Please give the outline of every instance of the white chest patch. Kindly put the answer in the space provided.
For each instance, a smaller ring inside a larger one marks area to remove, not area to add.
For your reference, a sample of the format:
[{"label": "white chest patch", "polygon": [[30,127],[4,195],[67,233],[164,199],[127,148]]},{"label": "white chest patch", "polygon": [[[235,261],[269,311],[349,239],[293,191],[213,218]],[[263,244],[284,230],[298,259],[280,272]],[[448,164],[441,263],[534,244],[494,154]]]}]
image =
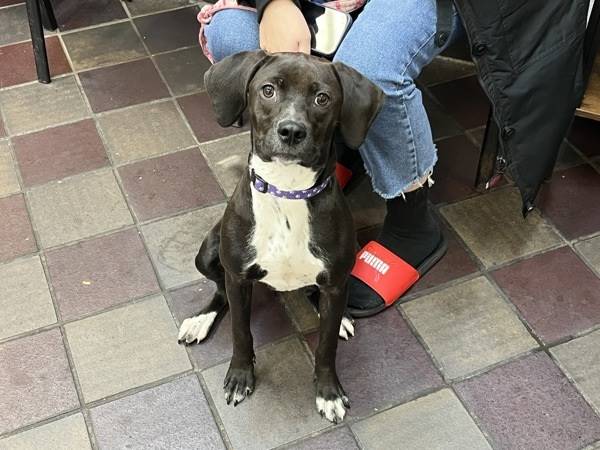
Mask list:
[{"label": "white chest patch", "polygon": [[[256,252],[256,257],[248,266],[257,264],[268,273],[261,281],[280,291],[290,291],[316,283],[316,276],[325,269],[323,261],[312,254],[309,249],[310,239],[309,212],[306,200],[294,200],[279,198],[269,194],[260,193],[251,186],[252,198],[252,205],[255,223],[251,243]],[[278,188],[286,190],[300,190],[312,187],[315,181],[315,173],[310,169],[294,164],[286,164],[279,162],[265,162],[253,155],[250,164],[261,177]]]}]

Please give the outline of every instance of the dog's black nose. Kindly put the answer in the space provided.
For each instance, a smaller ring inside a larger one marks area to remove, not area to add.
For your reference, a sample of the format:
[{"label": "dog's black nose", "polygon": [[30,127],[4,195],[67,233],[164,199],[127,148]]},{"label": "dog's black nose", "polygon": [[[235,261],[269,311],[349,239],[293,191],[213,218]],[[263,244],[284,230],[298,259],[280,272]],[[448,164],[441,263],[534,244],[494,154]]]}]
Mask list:
[{"label": "dog's black nose", "polygon": [[299,123],[295,122],[291,120],[285,120],[280,123],[277,130],[279,136],[282,141],[286,144],[290,145],[294,145],[298,144],[304,140],[307,136],[306,127]]}]

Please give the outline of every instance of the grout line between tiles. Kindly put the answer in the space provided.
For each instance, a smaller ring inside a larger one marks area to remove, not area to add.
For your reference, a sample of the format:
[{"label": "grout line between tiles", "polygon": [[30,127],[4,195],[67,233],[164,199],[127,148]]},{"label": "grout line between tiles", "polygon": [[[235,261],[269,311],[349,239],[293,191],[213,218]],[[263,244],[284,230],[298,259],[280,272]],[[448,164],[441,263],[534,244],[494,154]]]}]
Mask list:
[{"label": "grout line between tiles", "polygon": [[31,430],[66,418],[77,414],[82,412],[81,407],[77,407],[71,409],[52,416],[23,426],[0,434],[0,444],[2,444],[2,440],[22,433]]},{"label": "grout line between tiles", "polygon": [[[83,394],[75,366],[73,362],[73,357],[68,342],[64,326],[59,324],[58,328],[60,331],[64,351],[67,358],[67,362],[74,385],[80,407],[84,420],[92,449],[97,449],[97,444],[88,411],[83,398]],[[33,235],[39,250],[38,257],[42,266],[46,283],[56,317],[57,323],[62,322],[62,317],[54,289],[51,281],[45,253],[40,244],[40,238],[31,209],[28,197],[24,194],[24,203],[28,214]],[[21,175],[20,168],[12,147],[12,140],[9,140],[9,147],[11,150],[19,183],[23,187],[23,182]]]},{"label": "grout line between tiles", "polygon": [[[153,269],[155,272],[159,281],[159,285],[161,286],[161,291],[165,297],[166,299],[167,297],[166,296],[169,292],[173,290],[173,287],[169,290],[163,287],[160,281],[156,267],[154,267],[154,263],[152,258],[149,253],[145,242],[144,240],[144,244],[146,251],[153,266]],[[207,144],[204,142],[201,144],[197,142],[197,139],[190,126],[185,116],[181,110],[179,106],[177,101],[175,101],[176,106],[186,125],[187,125],[191,132],[194,139],[197,143],[198,145]],[[200,373],[196,372],[197,375],[203,389],[207,388],[206,387],[200,374]],[[132,216],[134,220],[134,225],[138,230],[138,234],[141,231],[138,226],[139,223],[137,221],[135,217],[136,216],[132,214]],[[164,82],[164,78],[162,77],[162,73],[158,68],[154,60],[153,56],[149,56],[155,65],[156,68],[158,72],[163,80]],[[115,175],[116,179],[117,177],[117,182],[121,190],[123,195],[124,195],[124,191],[121,185],[120,179]],[[208,390],[207,389],[204,396],[208,399],[206,400],[212,401],[212,399],[209,393],[207,394]],[[80,84],[78,82],[78,85],[85,99],[87,100],[87,97]],[[116,169],[117,167],[113,164],[111,164],[111,168],[113,171],[113,173],[116,173]],[[118,305],[117,307],[122,307],[126,304],[130,304],[137,300],[133,300],[133,301],[125,303],[125,304]],[[539,254],[544,253],[548,251],[551,251],[553,249],[545,249],[544,251],[540,251]],[[507,263],[505,264],[507,265],[513,264],[518,260],[513,260]],[[425,295],[427,295],[422,292],[417,293],[418,295],[414,298],[418,298],[418,296]],[[229,136],[217,139],[217,141],[227,139],[231,136]],[[172,97],[173,97],[172,92],[169,86],[165,83]],[[479,273],[472,275],[472,278],[482,275]],[[527,259],[535,255],[529,255],[525,257],[523,257],[523,259]],[[166,217],[162,217],[157,219],[155,220],[157,221],[162,220]],[[214,415],[214,411],[212,409],[215,405],[211,405],[211,411]],[[126,199],[126,202],[131,212],[132,212],[130,206]],[[407,403],[413,400],[409,400],[402,403],[399,404],[402,404]],[[476,257],[475,259],[476,263],[480,263],[480,262]],[[460,238],[459,242],[466,247]],[[489,279],[489,275],[487,270],[485,270],[485,274],[487,274]],[[197,280],[189,283],[190,285],[196,282],[197,282]],[[28,214],[31,216],[31,212],[30,212],[28,207]],[[143,234],[140,234],[140,238],[143,239]],[[393,406],[386,409],[389,409],[399,405],[395,405]],[[32,221],[32,228],[33,226],[33,222],[31,217],[30,218],[31,223]],[[500,267],[495,267],[492,269],[496,270]],[[111,233],[115,231],[116,230],[110,230],[112,231],[106,233]],[[40,250],[40,254],[44,252],[44,250]],[[461,282],[465,282],[464,276]],[[143,299],[139,299],[136,301],[143,301]],[[104,310],[98,313],[106,312],[106,310]],[[416,335],[413,329],[410,330]],[[87,238],[81,239],[84,240],[89,239],[89,237]],[[137,27],[133,26],[136,30],[137,33]],[[127,8],[126,9],[126,10],[129,15],[129,12]],[[122,396],[130,395],[131,394],[126,394]],[[17,163],[15,158],[15,160],[15,166]],[[301,342],[305,342],[304,338]],[[97,125],[97,122],[95,118],[94,118],[95,121]],[[151,15],[154,13],[151,13],[147,15]],[[143,386],[147,388],[148,385]],[[178,9],[184,9],[182,8],[175,8]],[[197,209],[203,209],[201,208],[194,208]],[[570,242],[568,241],[564,240],[568,243]],[[459,282],[455,283],[459,285]],[[113,398],[112,400],[108,400],[110,401],[114,400]],[[63,44],[61,41],[61,45]],[[185,214],[185,211],[184,213],[181,214]],[[380,411],[376,412],[379,413]],[[77,78],[78,80],[78,75]],[[91,107],[90,110],[91,112]],[[48,250],[47,248],[46,251]],[[50,283],[49,286],[50,288]],[[163,381],[165,380],[160,380]],[[144,389],[139,389],[142,390]],[[51,419],[46,419],[49,420]],[[224,427],[223,430],[224,432]]]},{"label": "grout line between tiles", "polygon": [[[94,113],[81,83],[78,73],[75,73],[76,79],[82,94],[90,109],[93,118],[102,141],[105,146],[113,174],[119,188],[132,217],[136,229],[150,263],[166,305],[170,313],[174,328],[177,329],[177,322],[173,314],[173,311],[169,304],[170,296],[169,291],[163,280],[150,251],[150,248],[142,231],[142,227],[127,197],[119,171],[118,171],[105,135],[99,124],[96,114]],[[230,442],[209,392],[204,384],[201,376],[197,373],[197,377],[211,413],[219,430],[222,441],[231,447]],[[175,106],[197,147],[199,143],[178,103],[173,97],[173,93],[153,57],[150,55],[150,59],[161,79],[167,88],[171,97],[171,101]],[[135,23],[131,21],[134,31],[137,35],[147,53],[150,53]],[[185,350],[191,365],[193,374],[196,366],[191,354],[190,350],[186,348]],[[217,183],[223,193],[223,197],[227,198],[222,187]],[[127,7],[126,12],[131,20]],[[157,220],[162,220],[165,218],[158,218]]]},{"label": "grout line between tiles", "polygon": [[[132,20],[133,27],[145,48],[150,55],[150,59],[156,71],[159,75],[162,81],[166,87],[173,101],[175,107],[178,112],[180,117],[191,136],[197,147],[200,148],[201,143],[200,142],[183,111],[177,99],[182,97],[176,97],[172,89],[158,65],[155,59],[154,55],[152,55],[147,46],[145,41],[142,39],[142,35],[134,21]],[[227,194],[219,182],[215,171],[213,173],[224,199],[228,199]],[[208,159],[207,159],[202,151],[201,152],[202,156],[210,168]]]},{"label": "grout line between tiles", "polygon": [[227,449],[234,450],[233,446],[230,439],[225,426],[219,414],[216,405],[208,387],[200,371],[196,371],[196,376],[198,380],[203,394],[208,405],[209,410],[212,417],[216,425],[220,435],[222,441]]}]

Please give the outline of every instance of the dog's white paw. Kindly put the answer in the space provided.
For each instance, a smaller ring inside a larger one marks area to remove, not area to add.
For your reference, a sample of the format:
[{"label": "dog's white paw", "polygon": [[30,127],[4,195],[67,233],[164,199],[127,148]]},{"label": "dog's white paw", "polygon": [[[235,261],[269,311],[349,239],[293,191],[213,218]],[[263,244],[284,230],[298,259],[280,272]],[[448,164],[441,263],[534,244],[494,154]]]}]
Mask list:
[{"label": "dog's white paw", "polygon": [[[323,398],[318,396],[316,399],[316,403],[317,409],[321,416],[332,422],[337,424],[343,420],[346,414],[346,410],[343,399],[339,397],[335,398],[332,400],[326,400]],[[347,404],[349,402],[345,399]]]},{"label": "dog's white paw", "polygon": [[345,340],[347,340],[355,335],[355,330],[353,321],[347,317],[343,316],[342,319],[340,326],[339,333],[339,337]]},{"label": "dog's white paw", "polygon": [[185,342],[189,344],[195,341],[200,342],[206,338],[217,316],[217,312],[211,312],[206,314],[202,314],[184,320],[181,325],[179,330],[178,341],[181,342]]}]

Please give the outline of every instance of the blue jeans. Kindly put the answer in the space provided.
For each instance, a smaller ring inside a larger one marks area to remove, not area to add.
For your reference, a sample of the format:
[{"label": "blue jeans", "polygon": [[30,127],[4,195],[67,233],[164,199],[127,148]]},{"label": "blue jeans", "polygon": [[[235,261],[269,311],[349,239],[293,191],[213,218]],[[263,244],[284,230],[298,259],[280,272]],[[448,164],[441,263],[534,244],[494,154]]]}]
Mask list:
[{"label": "blue jeans", "polygon": [[[360,14],[342,43],[334,59],[354,68],[380,87],[386,95],[385,104],[369,131],[365,141],[359,150],[375,191],[384,198],[393,198],[413,189],[430,175],[437,160],[437,154],[421,93],[414,82],[423,68],[445,49],[437,47],[434,41],[436,30],[436,0],[370,0]],[[240,10],[224,10],[217,13],[205,30],[208,47],[217,61],[237,52],[259,48],[258,23],[254,12]],[[453,29],[447,47],[463,31],[462,24],[455,9]]]}]

